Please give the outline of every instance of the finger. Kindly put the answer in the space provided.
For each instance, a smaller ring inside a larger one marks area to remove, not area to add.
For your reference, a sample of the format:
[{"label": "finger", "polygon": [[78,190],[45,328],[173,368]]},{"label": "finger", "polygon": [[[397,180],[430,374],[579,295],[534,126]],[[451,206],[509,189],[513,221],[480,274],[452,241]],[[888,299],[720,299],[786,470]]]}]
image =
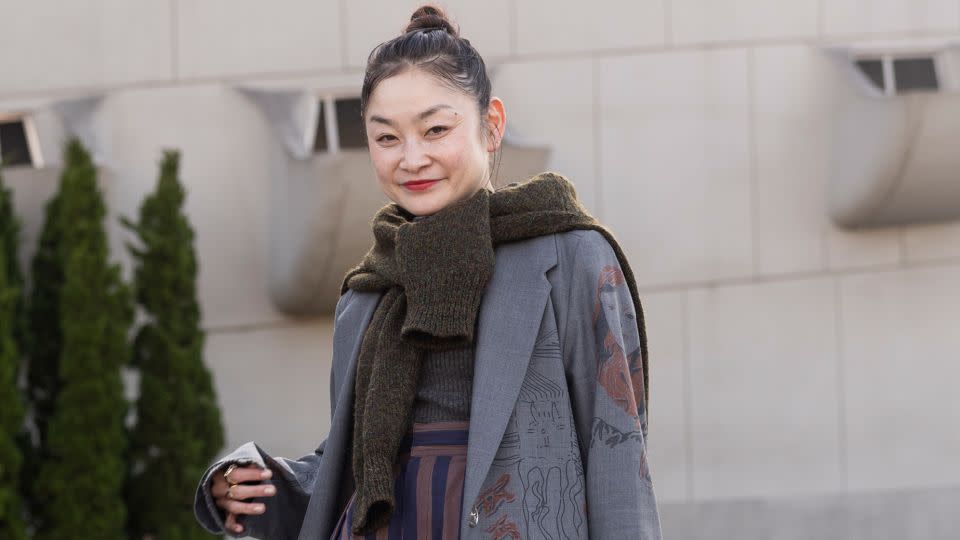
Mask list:
[{"label": "finger", "polygon": [[236,519],[236,515],[231,513],[230,515],[229,513],[225,522],[225,529],[233,531],[237,533],[242,532],[242,526],[238,523]]},{"label": "finger", "polygon": [[215,505],[222,509],[226,510],[227,509],[227,505],[230,500],[229,498],[224,497],[214,498]]},{"label": "finger", "polygon": [[273,472],[269,469],[261,469],[255,465],[251,465],[235,468],[230,474],[229,481],[234,484],[253,481],[257,481],[270,478]]},{"label": "finger", "polygon": [[255,485],[235,485],[231,487],[226,495],[226,499],[245,500],[256,497],[273,496],[276,492],[275,486],[268,483]]},{"label": "finger", "polygon": [[225,493],[214,499],[217,506],[226,509],[226,502],[233,500],[237,500],[244,501],[254,497],[273,496],[276,492],[276,488],[271,484],[246,485],[238,484],[228,487]]},{"label": "finger", "polygon": [[257,515],[262,514],[265,510],[265,505],[262,503],[249,503],[232,500],[227,500],[224,507],[228,513],[250,515]]},{"label": "finger", "polygon": [[[226,496],[213,499],[217,507],[229,512],[237,513],[231,503],[238,502],[246,504],[255,504],[251,502],[248,503],[249,498],[246,497],[242,499],[234,493],[234,497],[230,497],[230,491]],[[239,485],[235,485],[231,488],[234,492],[242,486]],[[256,487],[262,490],[262,486],[243,486],[246,487]],[[256,512],[238,512],[241,513],[258,513]],[[275,488],[271,491],[275,492]]]},{"label": "finger", "polygon": [[214,498],[220,498],[225,496],[229,486],[225,480],[223,479],[222,475],[214,475],[213,480],[212,478],[211,493]]}]

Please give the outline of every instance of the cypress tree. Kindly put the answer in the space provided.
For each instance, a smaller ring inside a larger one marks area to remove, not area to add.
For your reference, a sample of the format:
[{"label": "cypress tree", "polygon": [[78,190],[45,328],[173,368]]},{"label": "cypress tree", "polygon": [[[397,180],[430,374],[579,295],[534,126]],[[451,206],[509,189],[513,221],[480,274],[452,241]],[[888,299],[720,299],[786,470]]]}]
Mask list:
[{"label": "cypress tree", "polygon": [[26,532],[22,514],[19,479],[22,458],[21,449],[24,410],[17,382],[20,368],[20,357],[17,339],[21,323],[22,297],[21,293],[22,281],[17,259],[18,235],[19,227],[13,212],[11,195],[4,185],[0,175],[0,538],[12,540],[26,540]]},{"label": "cypress tree", "polygon": [[121,372],[129,354],[126,336],[132,319],[129,292],[121,280],[119,266],[108,263],[108,244],[102,221],[105,215],[104,201],[97,185],[96,169],[89,155],[77,139],[71,139],[66,146],[58,213],[60,249],[64,280],[60,295],[60,324],[62,339],[58,376],[59,387],[46,431],[46,449],[36,481],[36,493],[44,508],[38,539],[60,540],[77,536],[109,540],[125,538],[126,509],[122,491],[126,468],[125,455],[127,445],[124,424],[127,409]]},{"label": "cypress tree", "polygon": [[157,187],[142,203],[137,224],[125,219],[125,225],[136,234],[139,246],[127,245],[136,262],[134,287],[136,298],[144,316],[134,344],[133,364],[140,372],[140,394],[137,403],[137,421],[131,436],[131,470],[129,492],[132,537],[138,539],[147,535],[160,540],[206,539],[209,535],[197,526],[193,512],[193,496],[197,481],[224,444],[224,433],[211,375],[203,361],[204,334],[200,325],[200,311],[196,295],[197,262],[193,244],[194,233],[183,210],[185,192],[178,178],[179,151],[167,150],[163,155]]},{"label": "cypress tree", "polygon": [[62,173],[57,191],[45,204],[45,219],[34,255],[31,262],[31,288],[25,316],[26,328],[24,346],[28,362],[27,377],[27,399],[32,415],[35,437],[25,438],[23,446],[27,451],[23,471],[22,491],[31,521],[36,526],[40,525],[43,503],[36,495],[33,481],[39,472],[40,463],[47,454],[47,427],[59,388],[58,368],[62,343],[60,316],[60,296],[63,285],[63,264],[61,256],[61,235],[59,215],[60,199],[65,175]]},{"label": "cypress tree", "polygon": [[3,181],[2,175],[0,175],[0,244],[5,250],[6,279],[9,285],[17,289],[19,293],[14,295],[13,302],[13,317],[11,321],[15,343],[19,351],[23,350],[26,337],[25,304],[23,300],[24,282],[18,259],[20,225],[14,214],[12,194]]},{"label": "cypress tree", "polygon": [[35,528],[42,528],[44,502],[37,494],[35,480],[38,476],[41,463],[48,454],[47,445],[47,428],[59,387],[58,368],[62,342],[60,318],[60,295],[63,284],[63,264],[61,256],[61,236],[59,210],[65,174],[61,174],[57,191],[45,204],[45,219],[31,263],[31,287],[26,309],[25,349],[27,353],[27,402],[30,409],[34,431],[34,435],[23,438],[21,446],[26,452],[21,477],[21,490],[31,525]]}]

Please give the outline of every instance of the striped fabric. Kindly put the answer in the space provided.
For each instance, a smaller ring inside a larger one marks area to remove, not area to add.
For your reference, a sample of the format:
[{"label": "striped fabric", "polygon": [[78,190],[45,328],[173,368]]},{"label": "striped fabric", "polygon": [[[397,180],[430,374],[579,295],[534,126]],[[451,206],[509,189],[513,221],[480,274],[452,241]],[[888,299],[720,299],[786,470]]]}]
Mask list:
[{"label": "striped fabric", "polygon": [[333,532],[330,540],[392,540],[407,539],[453,540],[458,538],[466,461],[469,421],[443,421],[427,423],[414,423],[412,432],[402,440],[398,464],[395,468],[395,495],[397,506],[389,524],[373,534],[362,537],[351,533],[354,496],[350,499]]}]

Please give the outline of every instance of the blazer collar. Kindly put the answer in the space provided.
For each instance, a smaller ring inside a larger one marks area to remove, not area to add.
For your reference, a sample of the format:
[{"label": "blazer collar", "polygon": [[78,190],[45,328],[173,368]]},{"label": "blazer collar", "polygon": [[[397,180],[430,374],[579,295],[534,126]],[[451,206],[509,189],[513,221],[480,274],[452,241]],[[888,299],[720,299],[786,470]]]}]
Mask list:
[{"label": "blazer collar", "polygon": [[482,298],[478,316],[470,426],[462,515],[468,516],[502,440],[508,421],[512,414],[537,336],[551,288],[545,273],[557,263],[556,242],[552,234],[498,246],[493,274]]}]

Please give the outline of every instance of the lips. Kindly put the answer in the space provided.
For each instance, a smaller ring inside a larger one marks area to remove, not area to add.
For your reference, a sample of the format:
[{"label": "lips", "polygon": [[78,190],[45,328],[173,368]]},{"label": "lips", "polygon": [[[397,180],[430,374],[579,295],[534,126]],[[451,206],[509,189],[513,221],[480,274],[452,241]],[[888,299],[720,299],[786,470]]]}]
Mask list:
[{"label": "lips", "polygon": [[402,186],[410,190],[418,191],[427,189],[431,186],[440,181],[439,179],[435,179],[431,180],[417,180],[404,183]]}]

